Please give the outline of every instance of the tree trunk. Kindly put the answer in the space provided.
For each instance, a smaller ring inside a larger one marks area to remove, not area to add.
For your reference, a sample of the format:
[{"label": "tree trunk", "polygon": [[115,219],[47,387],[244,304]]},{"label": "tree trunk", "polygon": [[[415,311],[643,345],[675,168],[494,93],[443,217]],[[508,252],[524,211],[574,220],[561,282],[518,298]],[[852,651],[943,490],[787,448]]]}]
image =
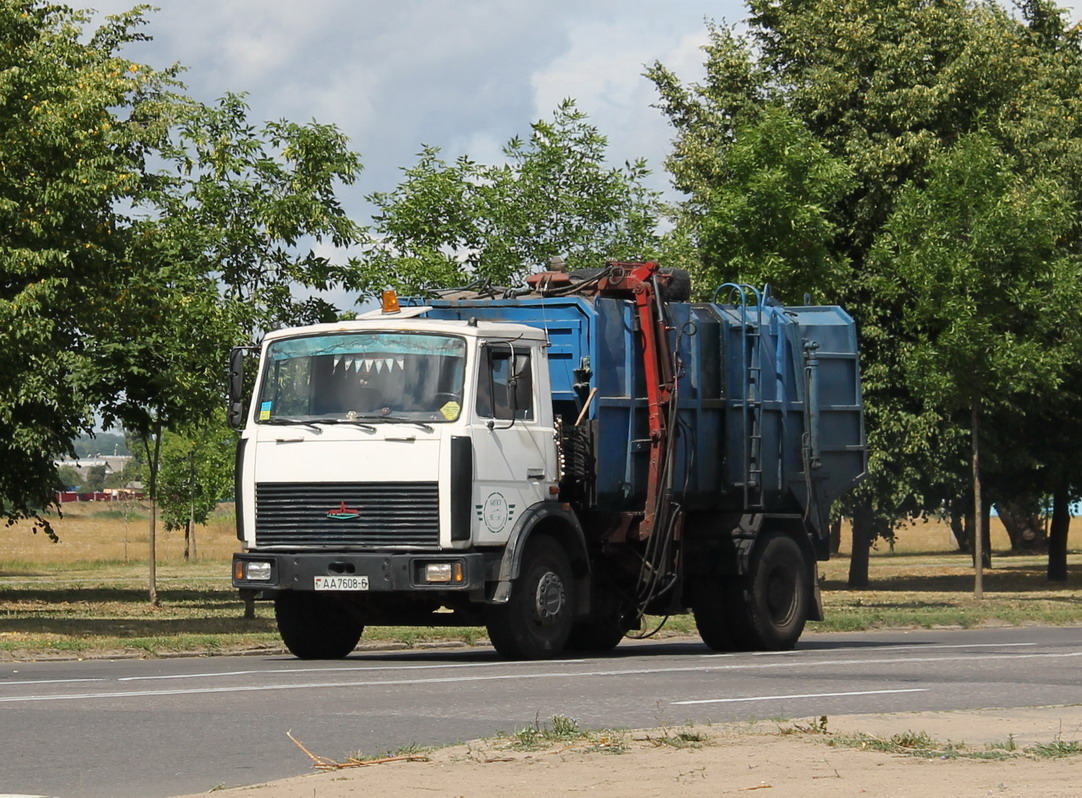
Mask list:
[{"label": "tree trunk", "polygon": [[982,556],[985,568],[989,570],[992,566],[992,552],[990,536],[990,528],[991,504],[986,500],[982,500],[982,533],[983,537]]},{"label": "tree trunk", "polygon": [[973,401],[971,417],[973,490],[976,526],[973,537],[974,547],[974,570],[975,574],[974,589],[974,598],[983,599],[983,578],[985,535],[985,515],[982,501],[979,462],[979,416],[978,403]]},{"label": "tree trunk", "polygon": [[960,509],[955,501],[951,508],[949,522],[950,528],[958,546],[958,551],[964,553],[971,553],[972,549],[972,544],[967,513]]},{"label": "tree trunk", "polygon": [[1029,497],[1022,496],[1006,501],[996,501],[996,508],[1010,539],[1012,552],[1043,552],[1047,544],[1047,535],[1039,514],[1034,509],[1037,503]]},{"label": "tree trunk", "polygon": [[1067,548],[1071,516],[1069,498],[1066,488],[1060,488],[1055,491],[1053,499],[1053,507],[1051,525],[1048,538],[1048,564],[1047,577],[1049,581],[1063,582],[1068,580],[1067,557]]},{"label": "tree trunk", "polygon": [[829,527],[830,533],[830,553],[833,557],[839,553],[842,539],[842,533],[843,517],[839,515],[835,520],[831,522]]},{"label": "tree trunk", "polygon": [[189,517],[186,524],[185,537],[184,560],[196,559],[195,524],[195,500],[194,495],[196,488],[196,454],[193,448],[189,455],[189,490],[193,493],[189,506]]},{"label": "tree trunk", "polygon": [[855,507],[852,519],[852,551],[848,579],[848,589],[867,589],[869,585],[869,568],[870,550],[874,537],[873,513],[871,506],[868,502],[861,502]]},{"label": "tree trunk", "polygon": [[[154,434],[148,430],[144,436],[144,445],[147,456],[148,474],[148,485],[151,508],[149,528],[149,578],[148,593],[151,606],[158,607],[160,603],[156,587],[156,535],[157,513],[157,478],[162,432],[162,426],[159,421]],[[153,447],[150,445],[153,438]]]},{"label": "tree trunk", "polygon": [[154,607],[160,606],[160,602],[157,594],[156,585],[156,522],[157,508],[156,503],[152,499],[151,504],[151,512],[149,526],[149,562],[148,595],[150,603]]},{"label": "tree trunk", "polygon": [[193,500],[189,507],[189,516],[186,520],[184,542],[183,559],[187,562],[191,559],[195,559],[195,522],[194,518],[195,512],[195,505]]}]

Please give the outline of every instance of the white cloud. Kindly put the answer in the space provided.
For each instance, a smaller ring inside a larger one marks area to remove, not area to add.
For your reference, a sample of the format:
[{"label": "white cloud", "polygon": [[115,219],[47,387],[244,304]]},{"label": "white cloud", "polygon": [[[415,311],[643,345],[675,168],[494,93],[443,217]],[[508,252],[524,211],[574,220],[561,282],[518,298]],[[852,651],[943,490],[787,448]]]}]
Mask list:
[{"label": "white cloud", "polygon": [[[532,122],[549,116],[563,98],[573,97],[607,139],[612,163],[645,156],[655,172],[654,186],[666,186],[662,166],[672,134],[660,112],[651,107],[657,95],[642,74],[645,66],[658,59],[687,81],[701,77],[706,18],[737,23],[747,14],[740,0],[549,0],[538,4],[515,0],[305,0],[157,0],[161,10],[150,15],[147,29],[155,41],[131,45],[128,55],[159,67],[177,61],[189,67],[185,77],[193,96],[208,103],[228,91],[247,92],[253,120],[280,119],[333,123],[348,135],[366,166],[359,185],[344,192],[347,205],[359,218],[366,214],[363,194],[394,187],[423,144],[441,147],[448,161],[465,153],[484,163],[501,160],[501,146],[514,135],[527,135]],[[108,14],[126,10],[135,0],[97,0],[98,9]],[[1079,1],[1067,4],[1070,18],[1079,19]]]},{"label": "white cloud", "polygon": [[[658,170],[668,144],[664,122],[650,106],[653,90],[641,76],[643,64],[658,57],[668,62],[678,53],[695,51],[706,14],[740,13],[736,0],[552,0],[546,3],[524,3],[513,0],[401,0],[397,2],[321,0],[160,0],[161,10],[150,16],[151,43],[132,45],[130,56],[158,66],[177,61],[189,67],[185,79],[194,97],[209,102],[228,91],[247,92],[253,119],[317,120],[335,124],[348,135],[366,165],[361,187],[349,192],[353,203],[370,191],[391,189],[424,143],[441,147],[449,160],[465,153],[486,162],[500,159],[500,148],[512,135],[528,133],[530,122],[549,115],[563,97],[574,96],[610,141],[614,161],[645,155]],[[106,0],[97,4],[105,14],[127,9],[129,2]]]}]

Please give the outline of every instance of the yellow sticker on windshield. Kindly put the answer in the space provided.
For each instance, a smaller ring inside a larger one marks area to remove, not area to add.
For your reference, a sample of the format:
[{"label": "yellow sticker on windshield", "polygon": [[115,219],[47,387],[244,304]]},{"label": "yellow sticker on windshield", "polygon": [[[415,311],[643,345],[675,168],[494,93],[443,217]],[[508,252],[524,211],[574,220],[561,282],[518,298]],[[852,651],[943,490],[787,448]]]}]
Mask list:
[{"label": "yellow sticker on windshield", "polygon": [[448,420],[454,420],[459,416],[461,408],[460,404],[455,401],[449,401],[441,407],[439,412]]}]

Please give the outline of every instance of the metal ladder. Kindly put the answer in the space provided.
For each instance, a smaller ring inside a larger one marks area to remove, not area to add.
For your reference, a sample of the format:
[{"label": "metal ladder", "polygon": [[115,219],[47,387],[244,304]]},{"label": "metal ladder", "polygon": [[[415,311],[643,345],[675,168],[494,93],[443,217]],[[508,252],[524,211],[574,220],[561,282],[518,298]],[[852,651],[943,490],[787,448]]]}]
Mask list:
[{"label": "metal ladder", "polygon": [[[761,337],[763,297],[759,290],[749,285],[725,283],[715,291],[714,303],[723,289],[729,289],[731,300],[739,296],[739,305],[730,300],[729,304],[740,309],[741,349],[741,372],[744,377],[744,394],[740,403],[743,439],[743,493],[745,509],[763,509],[762,450],[762,352]],[[754,322],[749,324],[748,292],[755,296]]]}]

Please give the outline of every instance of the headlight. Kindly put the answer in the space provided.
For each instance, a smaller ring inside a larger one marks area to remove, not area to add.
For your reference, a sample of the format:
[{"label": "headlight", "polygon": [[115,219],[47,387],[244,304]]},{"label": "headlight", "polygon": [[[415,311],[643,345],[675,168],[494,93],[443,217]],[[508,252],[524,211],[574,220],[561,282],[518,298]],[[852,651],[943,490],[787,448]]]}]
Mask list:
[{"label": "headlight", "polygon": [[257,561],[237,560],[235,570],[235,575],[238,581],[270,581],[272,573],[272,563],[265,561]]},{"label": "headlight", "polygon": [[443,583],[447,584],[454,583],[462,583],[464,580],[464,570],[462,562],[454,562],[450,563],[426,563],[424,569],[424,580],[428,583]]}]

